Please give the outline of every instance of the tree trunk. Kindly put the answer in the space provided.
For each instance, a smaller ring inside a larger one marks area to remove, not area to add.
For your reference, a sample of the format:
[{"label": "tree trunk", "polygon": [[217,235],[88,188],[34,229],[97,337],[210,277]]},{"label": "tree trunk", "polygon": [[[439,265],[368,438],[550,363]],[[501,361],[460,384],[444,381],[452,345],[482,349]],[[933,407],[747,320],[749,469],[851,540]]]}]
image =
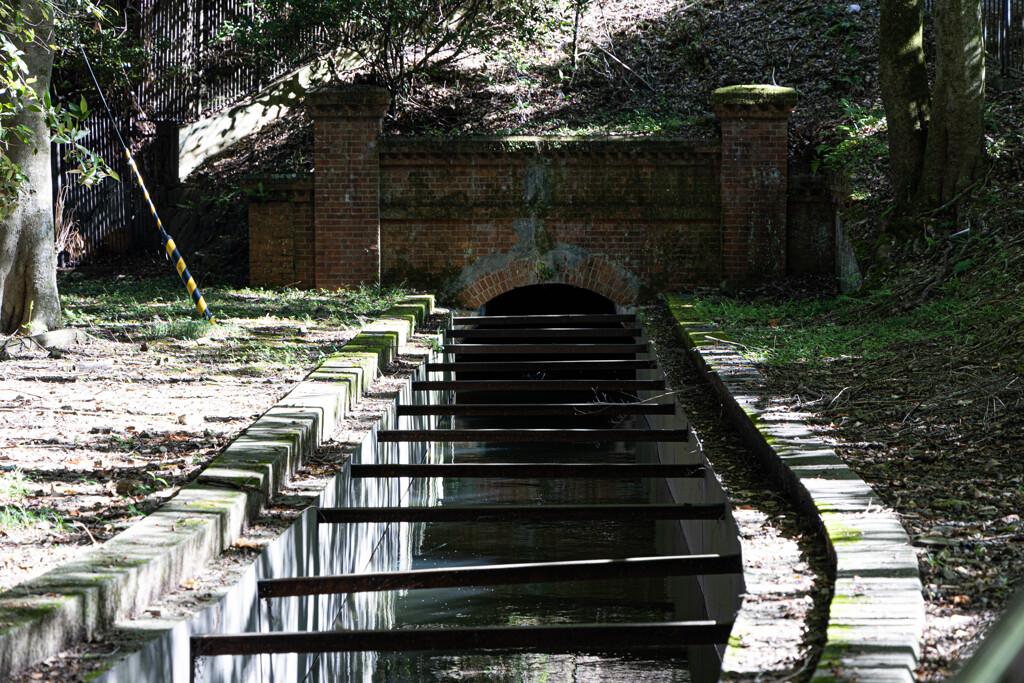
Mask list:
[{"label": "tree trunk", "polygon": [[930,102],[923,44],[921,0],[882,0],[880,6],[879,47],[880,86],[883,105],[886,113],[891,175],[898,205],[904,208],[909,207],[920,181],[926,145],[926,137],[929,125]]},{"label": "tree trunk", "polygon": [[[35,333],[60,327],[62,322],[56,282],[56,257],[54,245],[54,230],[49,131],[42,114],[23,109],[4,125],[24,125],[33,131],[33,137],[26,145],[12,139],[6,152],[13,162],[19,164],[27,180],[22,186],[17,205],[9,215],[0,221],[0,334],[10,334],[18,330]],[[49,89],[54,54],[44,45],[51,41],[52,23],[43,13],[37,0],[14,0],[37,26],[35,43],[18,45],[25,53],[24,59],[31,74],[37,79],[33,86],[40,97]]]},{"label": "tree trunk", "polygon": [[929,127],[922,174],[915,200],[916,208],[923,209],[942,205],[951,201],[957,193],[980,177],[985,167],[984,133],[985,71],[981,8],[980,0],[935,0],[935,24],[937,48],[936,77],[932,99],[932,117]]}]

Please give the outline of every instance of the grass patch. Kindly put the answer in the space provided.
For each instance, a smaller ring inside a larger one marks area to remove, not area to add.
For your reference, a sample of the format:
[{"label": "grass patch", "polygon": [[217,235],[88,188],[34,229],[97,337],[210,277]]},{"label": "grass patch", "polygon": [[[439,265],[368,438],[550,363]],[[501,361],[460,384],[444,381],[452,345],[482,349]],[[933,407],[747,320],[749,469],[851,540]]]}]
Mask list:
[{"label": "grass patch", "polygon": [[[120,276],[112,280],[63,277],[59,283],[62,303],[68,323],[79,328],[119,321],[150,321],[156,317],[170,321],[178,321],[191,318],[197,325],[193,329],[183,324],[179,327],[170,326],[163,330],[169,335],[193,335],[201,332],[203,323],[179,280],[171,276],[153,279],[129,276]],[[204,291],[204,297],[217,323],[230,322],[235,319],[256,319],[301,321],[326,320],[354,325],[381,313],[407,293],[404,289],[397,287],[366,287],[342,291],[304,290],[288,288],[213,287]]]},{"label": "grass patch", "polygon": [[0,474],[0,501],[13,501],[21,498],[28,494],[27,481],[28,481],[23,472],[19,468],[1,473]]},{"label": "grass patch", "polygon": [[[100,336],[131,344],[145,345],[150,350],[188,364],[307,366],[338,350],[344,342],[345,332],[373,320],[408,293],[399,287],[370,287],[338,291],[314,290],[309,291],[290,288],[212,287],[203,293],[217,324],[212,324],[199,316],[178,280],[171,276],[161,278],[121,277],[110,279],[90,279],[73,276],[63,276],[60,289],[66,324]],[[328,331],[337,341],[309,336],[311,331]]]},{"label": "grass patch", "polygon": [[1005,276],[997,270],[954,266],[952,278],[934,288],[929,299],[918,302],[898,291],[898,281],[888,283],[890,288],[870,292],[863,297],[810,297],[779,301],[762,299],[742,301],[716,296],[698,298],[694,305],[699,316],[720,325],[724,335],[740,344],[740,350],[753,362],[769,366],[801,364],[817,367],[837,360],[855,358],[870,360],[883,359],[904,353],[908,347],[961,346],[979,342],[1004,322],[1021,318],[1021,310],[1013,297],[993,296],[1006,288]]},{"label": "grass patch", "polygon": [[20,501],[29,494],[28,484],[29,480],[19,468],[0,473],[0,531],[7,531],[17,529],[40,528],[53,528],[61,532],[65,531],[67,526],[59,513],[50,509],[33,509],[25,507]]},{"label": "grass patch", "polygon": [[31,509],[18,504],[0,506],[0,530],[5,531],[20,529],[39,528],[52,529],[61,533],[66,532],[69,528],[60,514],[53,510],[47,509]]},{"label": "grass patch", "polygon": [[141,325],[136,334],[136,338],[144,340],[170,339],[191,340],[209,337],[218,331],[218,326],[203,319],[198,320],[186,319],[171,321],[159,321]]}]

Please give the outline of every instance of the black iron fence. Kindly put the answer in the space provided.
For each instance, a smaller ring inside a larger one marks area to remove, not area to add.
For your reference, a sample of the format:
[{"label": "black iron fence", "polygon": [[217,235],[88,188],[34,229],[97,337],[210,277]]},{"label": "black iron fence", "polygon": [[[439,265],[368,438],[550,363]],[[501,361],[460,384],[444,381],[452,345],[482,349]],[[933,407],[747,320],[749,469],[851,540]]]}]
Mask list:
[{"label": "black iron fence", "polygon": [[[150,192],[160,206],[163,186],[176,183],[176,165],[168,164],[166,157],[177,152],[173,129],[163,137],[155,129],[194,122],[245,99],[278,77],[313,59],[322,41],[314,41],[312,31],[300,50],[295,46],[272,46],[261,54],[250,54],[232,41],[226,28],[251,18],[255,10],[250,0],[113,0],[119,22],[140,42],[148,59],[139,82],[133,87],[135,102],[128,111],[114,111],[118,127],[130,145],[148,182]],[[103,157],[121,177],[121,183],[107,180],[92,189],[78,185],[59,145],[53,148],[54,199],[63,187],[65,216],[72,214],[80,237],[73,242],[76,247],[59,255],[61,266],[78,264],[90,255],[124,253],[134,248],[158,245],[151,217],[129,169],[117,135],[94,94],[86,94],[95,111],[87,123],[90,132],[82,142]]]},{"label": "black iron fence", "polygon": [[319,46],[312,29],[304,39],[270,46],[258,51],[247,50],[232,39],[228,27],[252,19],[256,11],[251,0],[136,0],[139,4],[139,36],[152,55],[151,71],[140,96],[152,113],[150,117],[181,122],[195,120],[235,103],[313,58]]},{"label": "black iron fence", "polygon": [[1020,74],[1024,73],[1024,0],[982,0],[986,52],[996,60],[996,67],[1000,74],[1016,73]]},{"label": "black iron fence", "polygon": [[[1003,75],[1024,73],[1024,0],[980,0],[982,11],[984,40],[989,70]],[[928,13],[932,10],[935,0],[924,0],[924,7]]]},{"label": "black iron fence", "polygon": [[[126,159],[110,121],[97,110],[88,122],[90,132],[82,142],[102,156],[125,182],[115,182],[108,179],[91,188],[79,185],[73,172],[74,166],[65,162],[63,146],[53,145],[51,157],[55,199],[62,194],[62,216],[58,219],[71,224],[74,238],[64,245],[65,249],[58,254],[59,266],[75,265],[91,255],[101,253],[126,253],[135,244],[134,233],[135,228],[134,213],[135,193]],[[121,122],[121,128],[126,130],[129,122]]]}]

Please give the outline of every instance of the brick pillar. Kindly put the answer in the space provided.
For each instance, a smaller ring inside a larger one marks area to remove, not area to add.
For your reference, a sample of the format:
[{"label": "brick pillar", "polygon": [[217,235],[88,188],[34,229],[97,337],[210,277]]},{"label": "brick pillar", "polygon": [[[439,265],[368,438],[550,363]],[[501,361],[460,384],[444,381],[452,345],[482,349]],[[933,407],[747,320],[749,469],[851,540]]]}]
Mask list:
[{"label": "brick pillar", "polygon": [[387,89],[373,86],[349,86],[315,91],[307,98],[314,121],[314,145],[315,287],[337,288],[378,282],[380,277],[380,223],[379,208],[380,178],[378,145],[381,129],[381,120],[391,101]]},{"label": "brick pillar", "polygon": [[711,101],[714,111],[721,121],[722,135],[721,191],[723,231],[723,271],[726,282],[739,287],[755,285],[785,276],[786,266],[786,229],[788,118],[796,106],[799,97],[793,89],[758,85],[722,88],[713,92]]}]

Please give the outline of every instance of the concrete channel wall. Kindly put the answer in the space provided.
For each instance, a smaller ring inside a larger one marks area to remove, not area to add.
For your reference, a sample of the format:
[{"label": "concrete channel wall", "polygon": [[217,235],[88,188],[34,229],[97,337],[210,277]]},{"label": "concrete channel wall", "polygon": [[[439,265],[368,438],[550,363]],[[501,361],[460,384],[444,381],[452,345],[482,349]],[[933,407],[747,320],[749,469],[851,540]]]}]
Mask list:
[{"label": "concrete channel wall", "polygon": [[[181,623],[98,679],[98,683],[241,683],[245,681],[281,682],[338,680],[338,672],[358,670],[373,653],[293,654],[211,658],[201,660],[193,673],[189,656],[189,637],[211,633],[234,634],[268,632],[328,631],[335,628],[384,629],[392,627],[386,607],[388,593],[367,592],[344,596],[328,595],[258,601],[257,582],[263,579],[383,571],[397,546],[408,546],[409,539],[396,536],[386,524],[318,524],[315,508],[396,506],[404,504],[408,480],[394,479],[362,480],[355,486],[350,478],[351,462],[407,463],[420,461],[428,446],[422,443],[376,443],[379,429],[396,429],[397,418],[392,407],[374,424],[345,465],[298,520],[263,550],[244,576],[216,605]],[[400,391],[399,401],[404,404],[427,403],[432,392],[413,393],[408,380]],[[432,418],[413,418],[409,428],[430,429]],[[426,378],[422,366],[410,380]],[[389,525],[400,529],[408,525]]]},{"label": "concrete channel wall", "polygon": [[[678,525],[679,536],[685,541],[685,547],[676,549],[679,553],[728,555],[741,553],[739,530],[732,515],[731,506],[708,460],[696,435],[692,430],[661,365],[654,369],[637,371],[637,379],[666,381],[665,390],[642,390],[637,392],[640,402],[663,403],[670,401],[675,405],[675,414],[645,416],[651,429],[689,429],[689,440],[685,442],[663,442],[657,444],[659,461],[664,464],[703,464],[706,470],[701,478],[678,478],[666,480],[669,495],[672,503],[725,503],[727,511],[725,518],[718,520],[679,520]],[[733,621],[741,606],[745,585],[742,573],[697,576],[688,595],[678,597],[683,604],[700,604],[702,613],[691,618],[723,622]],[[689,650],[690,669],[694,681],[718,680],[726,644],[714,646],[692,646]],[[649,347],[645,358],[657,361],[655,350]],[[640,340],[645,343],[649,340],[646,331]]]},{"label": "concrete channel wall", "polygon": [[[362,331],[253,424],[204,470],[198,479],[155,512],[95,550],[0,595],[0,681],[93,635],[118,621],[139,614],[161,594],[174,589],[234,543],[268,499],[334,429],[338,421],[359,401],[370,383],[406,342],[418,322],[433,311],[433,296],[408,297]],[[182,625],[174,633],[151,644],[149,658],[127,665],[131,674],[108,672],[104,681],[188,681],[187,648],[178,648]],[[238,590],[255,601],[255,580],[269,572],[298,572],[298,563],[323,562],[310,544],[309,519],[279,543],[291,547],[257,561]],[[241,609],[235,597],[202,615],[196,632],[252,630],[270,617],[252,609]],[[309,619],[331,606],[306,604],[287,619]],[[324,504],[345,503],[341,492],[325,492]]]},{"label": "concrete channel wall", "polygon": [[[683,297],[666,297],[680,336],[700,370],[722,402],[727,420],[738,431],[770,476],[770,485],[794,499],[802,513],[818,524],[827,543],[835,576],[826,643],[812,680],[821,683],[868,681],[875,683],[907,683],[914,682],[924,627],[924,601],[917,561],[907,535],[897,518],[853,471],[811,431],[805,415],[767,411],[764,377],[730,345],[721,343],[722,333],[714,326],[700,319],[691,301]],[[732,646],[725,652],[723,678],[729,678],[731,662],[744,656],[742,648]]]}]

